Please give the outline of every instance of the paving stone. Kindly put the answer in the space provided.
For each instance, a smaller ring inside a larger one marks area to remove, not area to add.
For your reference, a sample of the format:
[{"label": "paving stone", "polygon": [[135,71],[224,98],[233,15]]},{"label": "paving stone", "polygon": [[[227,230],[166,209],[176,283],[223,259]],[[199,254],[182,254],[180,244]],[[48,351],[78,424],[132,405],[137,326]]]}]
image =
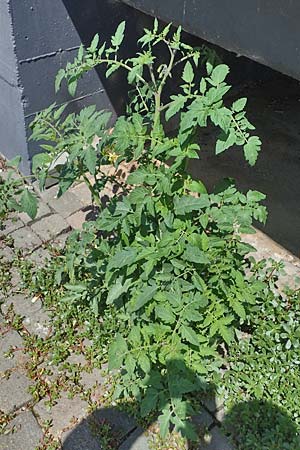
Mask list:
[{"label": "paving stone", "polygon": [[31,225],[32,230],[44,241],[48,241],[54,238],[58,235],[64,232],[69,228],[69,224],[58,214],[54,214],[43,218],[37,222]]},{"label": "paving stone", "polygon": [[3,262],[12,262],[14,258],[14,254],[12,249],[10,247],[6,246],[0,246],[0,263]]},{"label": "paving stone", "polygon": [[222,422],[225,416],[224,403],[222,398],[215,395],[210,395],[205,398],[202,402],[202,403],[207,410],[215,417],[217,421]]},{"label": "paving stone", "polygon": [[87,206],[91,204],[92,203],[91,194],[90,190],[84,182],[81,183],[75,186],[70,189],[70,192],[76,196],[84,206]]},{"label": "paving stone", "polygon": [[202,431],[211,427],[214,422],[213,416],[207,412],[206,411],[202,411],[202,412],[194,416],[193,416],[192,420],[194,425],[196,426],[199,431]]},{"label": "paving stone", "polygon": [[26,213],[19,213],[18,217],[22,220],[23,223],[27,225],[37,221],[42,218],[46,216],[51,214],[51,211],[49,207],[46,203],[41,200],[40,200],[38,204],[38,209],[36,217],[35,217],[33,221]]},{"label": "paving stone", "polygon": [[83,211],[81,210],[77,212],[68,217],[66,220],[68,223],[73,229],[82,230],[83,226],[83,225],[87,220],[87,218],[90,212],[88,211]]},{"label": "paving stone", "polygon": [[24,344],[22,339],[18,333],[13,330],[9,330],[5,324],[0,326],[0,373],[13,368],[20,367],[24,367],[25,363],[28,361],[28,357],[20,350],[13,351],[13,357],[7,357],[4,355],[12,349],[22,349]]},{"label": "paving stone", "polygon": [[27,226],[24,227],[15,231],[10,234],[14,240],[14,246],[17,248],[24,250],[25,252],[29,252],[32,251],[41,245],[42,243],[39,237]]},{"label": "paving stone", "polygon": [[22,412],[13,419],[9,425],[9,428],[13,430],[13,432],[8,434],[4,434],[0,435],[0,450],[33,450],[37,448],[42,437],[43,433],[36,420],[32,413],[28,411],[24,411],[26,412]]},{"label": "paving stone", "polygon": [[0,388],[0,409],[6,414],[10,413],[18,409],[29,402],[32,398],[28,390],[31,385],[30,381],[22,372],[13,371],[10,375],[8,379],[1,379]]},{"label": "paving stone", "polygon": [[52,188],[47,189],[40,194],[42,198],[52,209],[65,218],[77,211],[81,209],[84,205],[80,202],[79,198],[69,191],[65,192],[61,197],[57,198],[58,185],[50,187]]},{"label": "paving stone", "polygon": [[137,428],[128,438],[119,448],[118,450],[148,450],[150,449],[147,438],[143,432],[142,428]]},{"label": "paving stone", "polygon": [[112,427],[112,431],[116,438],[121,440],[130,433],[136,428],[136,424],[133,418],[122,412],[114,408],[103,408],[96,410],[93,414],[93,420],[96,427],[98,423],[100,427],[104,420],[106,422]]},{"label": "paving stone", "polygon": [[46,262],[47,260],[51,259],[51,255],[50,255],[49,251],[43,248],[39,248],[33,252],[29,255],[28,254],[27,260],[33,263],[38,266],[43,266]]},{"label": "paving stone", "polygon": [[12,217],[5,220],[4,225],[4,229],[0,233],[6,235],[11,233],[23,227],[24,225],[23,221],[20,218],[16,217]]},{"label": "paving stone", "polygon": [[43,308],[42,302],[38,299],[33,302],[31,299],[25,297],[21,294],[17,294],[8,298],[1,306],[3,314],[6,314],[10,306],[13,305],[14,311],[23,318],[23,324],[30,333],[35,334],[40,337],[44,338],[48,336],[51,330],[51,325],[49,316]]},{"label": "paving stone", "polygon": [[201,443],[199,447],[199,450],[233,450],[233,448],[226,437],[222,432],[218,426],[215,426],[205,437]]},{"label": "paving stone", "polygon": [[87,420],[83,420],[83,421],[73,429],[63,433],[61,438],[62,442],[62,450],[102,450],[98,439],[94,436],[92,434]]},{"label": "paving stone", "polygon": [[69,235],[69,233],[64,233],[60,235],[55,237],[51,242],[51,245],[59,249],[63,249],[65,247],[67,239],[68,239]]},{"label": "paving stone", "polygon": [[71,427],[74,422],[78,422],[83,419],[86,415],[88,407],[88,402],[83,401],[78,395],[71,399],[67,397],[67,393],[63,392],[55,405],[49,409],[46,404],[46,399],[43,399],[34,406],[33,410],[41,424],[47,420],[52,420],[52,424],[49,432],[56,437],[60,437],[64,431]]}]

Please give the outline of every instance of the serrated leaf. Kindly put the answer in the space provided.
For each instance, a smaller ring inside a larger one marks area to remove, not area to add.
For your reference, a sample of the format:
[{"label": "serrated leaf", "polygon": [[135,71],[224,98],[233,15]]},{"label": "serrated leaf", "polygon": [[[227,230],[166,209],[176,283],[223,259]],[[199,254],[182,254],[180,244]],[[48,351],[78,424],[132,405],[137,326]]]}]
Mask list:
[{"label": "serrated leaf", "polygon": [[89,146],[84,152],[84,162],[89,172],[93,175],[95,174],[97,162],[97,156],[96,151],[93,146]]},{"label": "serrated leaf", "polygon": [[88,50],[92,53],[95,53],[97,49],[99,42],[99,34],[97,33],[94,37],[92,41]]},{"label": "serrated leaf", "polygon": [[211,78],[215,85],[217,85],[224,81],[227,76],[229,72],[229,68],[228,66],[224,64],[220,64],[214,68],[211,74]]},{"label": "serrated leaf", "polygon": [[126,22],[124,21],[122,21],[118,26],[114,35],[111,39],[111,42],[114,47],[119,47],[121,44],[124,38],[124,34]]},{"label": "serrated leaf", "polygon": [[148,416],[150,412],[154,410],[156,407],[158,399],[159,393],[158,391],[150,387],[147,391],[145,396],[141,403],[141,416],[144,417]]},{"label": "serrated leaf", "polygon": [[159,416],[158,420],[160,427],[160,433],[162,438],[164,439],[166,438],[169,431],[170,423],[171,418],[172,414],[169,409],[164,409],[162,414]]},{"label": "serrated leaf", "polygon": [[148,286],[142,290],[142,291],[137,297],[135,301],[133,306],[130,309],[131,312],[135,312],[142,308],[145,305],[153,298],[157,290],[157,286],[155,285],[150,285],[152,286]]},{"label": "serrated leaf", "polygon": [[241,112],[245,107],[247,102],[247,98],[240,98],[232,104],[232,108],[234,112]]},{"label": "serrated leaf", "polygon": [[109,366],[109,370],[119,369],[121,366],[128,350],[127,344],[124,338],[119,334],[118,334],[109,349],[108,356]]},{"label": "serrated leaf", "polygon": [[175,212],[176,214],[180,215],[184,215],[193,211],[199,211],[203,208],[209,206],[209,200],[208,195],[204,194],[200,196],[202,197],[196,198],[197,197],[188,196],[176,197],[174,202]]},{"label": "serrated leaf", "polygon": [[37,214],[38,204],[37,197],[33,194],[27,189],[25,189],[22,194],[21,196],[20,203],[22,210],[26,213],[27,213],[30,218],[33,219],[35,218]]},{"label": "serrated leaf", "polygon": [[175,321],[175,316],[172,311],[172,309],[170,306],[166,305],[157,305],[155,309],[156,315],[159,318],[164,322],[169,323],[174,323]]},{"label": "serrated leaf", "polygon": [[170,97],[174,100],[170,103],[170,105],[166,112],[165,117],[167,121],[177,113],[183,108],[187,100],[187,98],[186,97],[182,95],[177,95],[179,96],[174,96]]},{"label": "serrated leaf", "polygon": [[186,249],[182,257],[184,260],[200,264],[209,264],[210,260],[209,259],[204,252],[197,247],[192,245],[187,245]]},{"label": "serrated leaf", "polygon": [[137,254],[136,250],[133,248],[129,248],[117,252],[110,260],[109,263],[109,267],[112,268],[121,268],[125,266],[130,265],[135,261]]},{"label": "serrated leaf", "polygon": [[180,330],[182,337],[192,344],[198,346],[199,344],[199,340],[196,332],[190,327],[185,325],[181,325]]},{"label": "serrated leaf", "polygon": [[249,192],[248,190],[246,197],[247,197],[247,201],[252,202],[259,202],[266,199],[266,195],[258,191],[254,191],[250,190]]},{"label": "serrated leaf", "polygon": [[61,83],[65,76],[65,71],[64,69],[60,69],[57,74],[55,80],[55,92],[57,93],[59,91],[61,84]]},{"label": "serrated leaf", "polygon": [[246,319],[246,312],[244,306],[236,299],[235,299],[231,301],[231,304],[232,308],[237,315],[244,320]]},{"label": "serrated leaf", "polygon": [[257,160],[258,154],[261,149],[261,143],[260,139],[256,136],[251,136],[248,140],[248,141],[244,146],[244,152],[245,158],[249,163],[252,166],[254,166]]},{"label": "serrated leaf", "polygon": [[193,68],[190,62],[188,60],[187,63],[186,63],[183,71],[182,78],[185,82],[191,84],[194,78],[194,73]]}]

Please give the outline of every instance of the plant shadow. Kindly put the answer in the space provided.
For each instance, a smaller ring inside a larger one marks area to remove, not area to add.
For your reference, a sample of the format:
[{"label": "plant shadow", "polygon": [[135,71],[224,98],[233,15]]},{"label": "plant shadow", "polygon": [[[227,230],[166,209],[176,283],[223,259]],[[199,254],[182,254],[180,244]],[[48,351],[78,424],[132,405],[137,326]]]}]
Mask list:
[{"label": "plant shadow", "polygon": [[[183,435],[187,435],[192,425],[198,437],[197,442],[184,440],[178,437],[173,443],[174,433],[167,442],[158,437],[158,428],[157,416],[150,414],[138,422],[133,418],[133,414],[140,419],[140,403],[138,399],[123,403],[118,407],[105,407],[96,409],[73,429],[65,434],[63,441],[62,450],[144,450],[168,448],[184,450],[300,450],[300,442],[299,435],[296,425],[284,410],[268,401],[262,400],[252,400],[236,403],[224,413],[223,405],[215,395],[215,387],[200,380],[182,361],[172,360],[169,366],[170,371],[180,367],[181,371],[178,376],[170,382],[170,374],[166,373],[161,380],[161,387],[165,390],[167,382],[172,396],[173,405],[184,397],[187,402],[187,411],[191,411],[191,419],[177,428]],[[153,395],[156,378],[149,376],[145,396]],[[195,384],[195,393],[191,387],[187,394],[181,386],[187,386],[188,381]],[[165,400],[159,406],[160,411],[168,405]],[[170,431],[175,426],[171,424]],[[168,447],[161,447],[165,443]]]}]

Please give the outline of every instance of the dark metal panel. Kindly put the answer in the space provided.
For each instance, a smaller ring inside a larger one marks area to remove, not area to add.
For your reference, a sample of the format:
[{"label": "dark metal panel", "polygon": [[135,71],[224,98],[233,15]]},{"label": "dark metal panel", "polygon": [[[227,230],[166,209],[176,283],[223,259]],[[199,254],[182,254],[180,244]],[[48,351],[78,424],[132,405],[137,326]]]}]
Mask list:
[{"label": "dark metal panel", "polygon": [[271,67],[300,80],[300,2],[296,0],[181,0],[123,0],[132,6],[168,22],[173,21],[176,25],[181,24],[185,30],[206,40]]}]

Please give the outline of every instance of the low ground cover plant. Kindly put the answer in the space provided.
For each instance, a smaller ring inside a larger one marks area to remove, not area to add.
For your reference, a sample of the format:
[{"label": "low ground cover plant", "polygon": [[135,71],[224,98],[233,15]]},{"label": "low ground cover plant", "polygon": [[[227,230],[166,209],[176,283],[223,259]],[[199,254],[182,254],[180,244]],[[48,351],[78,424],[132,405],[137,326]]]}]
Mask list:
[{"label": "low ground cover plant", "polygon": [[[202,158],[197,136],[209,123],[220,129],[215,149],[216,155],[233,147],[236,152],[240,146],[249,165],[254,165],[262,145],[245,113],[246,99],[242,98],[231,103],[225,100],[230,87],[225,80],[230,70],[226,65],[216,63],[216,56],[205,48],[193,48],[181,41],[181,28],[174,31],[170,24],[161,30],[156,19],[152,30],[146,30],[139,42],[141,48],[139,54],[125,60],[119,58],[119,49],[124,39],[125,23],[120,24],[109,44],[101,43],[98,34],[87,49],[81,47],[76,59],[59,72],[56,81],[56,89],[66,80],[71,94],[75,93],[78,81],[87,72],[100,65],[107,66],[106,76],[111,77],[116,70],[125,71],[131,89],[127,111],[111,129],[109,113],[96,111],[95,107],[84,108],[79,114],[64,115],[64,107],[58,108],[54,105],[37,115],[32,125],[32,139],[46,141],[42,145],[45,152],[36,156],[33,162],[33,169],[43,189],[53,161],[64,155],[65,159],[58,169],[59,196],[77,181],[83,178],[91,192],[91,199],[99,208],[97,219],[85,224],[83,232],[74,232],[67,244],[64,255],[56,266],[53,282],[64,291],[59,301],[69,309],[83,312],[87,309],[104,322],[108,316],[113,327],[107,334],[109,369],[119,371],[119,384],[115,391],[115,398],[134,398],[139,402],[141,417],[157,413],[162,436],[174,429],[190,439],[197,439],[197,432],[189,419],[195,414],[194,401],[197,394],[222,385],[224,379],[236,387],[241,385],[235,370],[246,355],[246,351],[260,353],[260,333],[273,338],[273,328],[262,329],[262,311],[269,315],[271,307],[278,327],[276,301],[282,309],[283,298],[275,289],[276,267],[269,270],[265,262],[258,264],[247,254],[254,249],[242,241],[240,234],[254,232],[253,221],[266,222],[266,209],[261,203],[266,197],[255,189],[241,194],[230,180],[222,183],[209,193],[202,181],[192,179],[187,170],[189,160]],[[123,162],[134,163],[134,168],[124,182],[104,171],[104,165],[113,164],[117,169]],[[122,190],[103,208],[101,204],[101,190],[111,183],[117,183]],[[278,332],[278,345],[295,350],[295,328]],[[178,117],[178,131],[171,136],[166,132],[166,124],[174,116]],[[179,73],[180,84],[170,92],[170,80]],[[250,382],[242,387],[251,396],[258,397],[258,390],[250,391]],[[297,292],[293,298],[298,302]]]}]

